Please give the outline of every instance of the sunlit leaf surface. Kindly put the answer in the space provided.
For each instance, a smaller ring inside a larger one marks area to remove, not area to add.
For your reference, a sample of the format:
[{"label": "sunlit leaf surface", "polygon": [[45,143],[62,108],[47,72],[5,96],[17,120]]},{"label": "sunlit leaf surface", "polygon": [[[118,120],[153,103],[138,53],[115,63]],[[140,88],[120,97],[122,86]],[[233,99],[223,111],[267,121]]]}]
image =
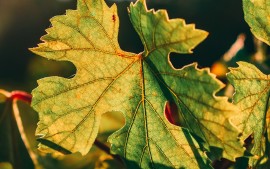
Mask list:
[{"label": "sunlit leaf surface", "polygon": [[248,23],[251,28],[252,33],[260,40],[270,45],[270,0],[243,0],[243,6],[245,17],[246,22]]},{"label": "sunlit leaf surface", "polygon": [[254,168],[261,159],[268,153],[270,152],[266,152],[266,142],[265,138],[266,118],[267,111],[269,111],[269,103],[268,103],[270,91],[270,80],[269,76],[264,74],[258,69],[254,65],[244,62],[238,62],[239,67],[230,69],[230,73],[227,75],[229,80],[235,88],[235,93],[233,99],[234,103],[241,109],[241,113],[232,120],[241,130],[245,139],[252,135],[253,135],[254,139],[254,144],[250,152],[255,155],[251,160],[250,163]]},{"label": "sunlit leaf surface", "polygon": [[85,154],[89,151],[96,137],[100,123],[101,115],[107,112],[114,111],[121,111],[125,118],[125,126],[109,137],[109,141],[112,145],[111,151],[125,158],[128,167],[155,168],[210,168],[206,157],[191,134],[185,129],[171,124],[164,116],[165,105],[167,101],[175,102],[181,116],[183,126],[198,136],[202,138],[204,147],[209,150],[211,145],[220,149],[220,156],[233,160],[244,152],[238,137],[239,131],[230,123],[229,119],[237,110],[233,105],[227,102],[227,98],[216,97],[215,93],[224,86],[206,69],[198,69],[196,64],[192,64],[179,69],[173,69],[168,57],[170,52],[183,53],[191,53],[193,48],[206,38],[207,32],[195,29],[193,24],[188,25],[181,19],[169,20],[165,10],[153,11],[148,11],[144,0],[140,0],[130,6],[129,13],[132,24],[142,40],[145,50],[141,53],[137,54],[126,52],[120,49],[117,39],[118,35],[119,20],[116,6],[108,7],[103,0],[78,0],[77,10],[68,10],[66,15],[58,16],[51,19],[52,27],[46,30],[48,34],[40,38],[43,42],[36,48],[30,49],[35,53],[49,59],[61,61],[70,61],[76,66],[77,70],[75,77],[69,79],[58,77],[48,77],[38,81],[39,86],[33,92],[32,106],[39,112],[40,119],[36,133],[42,149],[49,152],[53,149],[63,154],[78,152]]}]

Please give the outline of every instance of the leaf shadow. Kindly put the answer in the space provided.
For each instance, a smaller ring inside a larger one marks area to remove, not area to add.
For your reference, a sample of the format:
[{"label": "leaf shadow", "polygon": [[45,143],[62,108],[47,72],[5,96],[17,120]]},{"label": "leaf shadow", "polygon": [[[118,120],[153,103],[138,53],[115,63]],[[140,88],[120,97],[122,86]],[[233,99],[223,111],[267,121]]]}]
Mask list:
[{"label": "leaf shadow", "polygon": [[[204,161],[201,154],[200,155],[199,150],[196,146],[194,142],[194,140],[196,140],[196,142],[198,142],[200,148],[202,148],[202,147],[200,143],[204,141],[199,137],[194,134],[195,133],[189,133],[189,130],[185,128],[182,128],[184,132],[183,132],[192,151],[199,167],[200,168],[211,168],[210,165],[210,160]],[[172,94],[169,90],[169,89],[164,87],[165,81],[162,76],[157,72],[159,72],[154,64],[149,58],[145,58],[145,61],[152,70],[156,75],[158,79],[157,81],[158,81],[159,86],[167,100],[168,101],[173,101],[175,100],[173,95]],[[156,163],[152,163],[154,164],[149,164],[150,168],[153,168],[168,169],[173,167],[169,167],[162,164]],[[135,167],[139,167],[140,168],[135,162],[127,161],[128,165],[131,165]],[[185,169],[185,167],[180,166],[180,169]],[[195,138],[195,139],[192,139],[192,135]]]},{"label": "leaf shadow", "polygon": [[[207,161],[209,162],[205,164],[205,163],[201,157],[198,151],[198,149],[196,149],[192,139],[188,134],[184,132],[186,136],[191,148],[198,163],[198,167],[203,169],[210,168],[210,161]],[[188,169],[188,167],[183,166],[173,167],[169,166],[159,163],[148,163],[148,168],[163,169],[175,169],[173,168],[182,169]],[[133,169],[138,169],[143,168],[140,166],[134,161],[129,160],[125,159],[124,162],[125,160],[126,165]]]},{"label": "leaf shadow", "polygon": [[[160,163],[148,163],[148,168],[163,169],[173,169],[173,167],[170,167]],[[129,168],[134,169],[138,169],[143,168],[139,166],[136,162],[128,160],[125,160],[126,163]],[[180,169],[186,169],[188,168],[182,167],[177,168]]]}]

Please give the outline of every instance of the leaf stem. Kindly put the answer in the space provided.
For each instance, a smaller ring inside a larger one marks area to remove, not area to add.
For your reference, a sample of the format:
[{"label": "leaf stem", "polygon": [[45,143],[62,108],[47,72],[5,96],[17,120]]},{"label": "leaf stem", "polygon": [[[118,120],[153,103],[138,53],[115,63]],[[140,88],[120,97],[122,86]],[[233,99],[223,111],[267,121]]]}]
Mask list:
[{"label": "leaf stem", "polygon": [[[29,142],[25,133],[23,125],[17,103],[18,100],[31,104],[32,99],[32,95],[29,93],[22,91],[16,90],[18,91],[12,91],[9,96],[8,99],[12,101],[12,104],[14,116],[22,139],[33,162],[35,166],[38,166],[38,161],[36,153],[32,150]],[[111,154],[110,152],[110,148],[108,146],[97,139],[95,139],[94,144],[96,146],[103,151],[110,155],[122,164],[124,165],[124,163],[120,156]]]},{"label": "leaf stem", "polygon": [[14,100],[16,99],[19,100],[23,101],[29,104],[31,103],[32,99],[32,95],[26,92],[17,90],[18,91],[12,91],[10,94],[10,95],[9,99]]},{"label": "leaf stem", "polygon": [[17,125],[21,138],[26,148],[33,163],[36,168],[39,165],[38,160],[38,158],[35,152],[32,150],[31,145],[25,133],[24,126],[23,128],[23,123],[21,118],[19,109],[17,103],[18,100],[22,101],[28,104],[31,104],[32,96],[32,95],[26,92],[17,90],[16,91],[12,91],[9,95],[8,100],[9,100],[13,103],[12,104],[13,115]]},{"label": "leaf stem", "polygon": [[[35,167],[39,166],[38,158],[35,152],[32,150],[31,145],[25,133],[22,120],[20,116],[19,108],[18,107],[17,102],[19,99],[15,97],[16,98],[12,101],[12,105],[14,117],[16,121],[17,125],[18,128],[23,142],[26,148],[33,163]],[[23,101],[25,101],[24,99]]]}]

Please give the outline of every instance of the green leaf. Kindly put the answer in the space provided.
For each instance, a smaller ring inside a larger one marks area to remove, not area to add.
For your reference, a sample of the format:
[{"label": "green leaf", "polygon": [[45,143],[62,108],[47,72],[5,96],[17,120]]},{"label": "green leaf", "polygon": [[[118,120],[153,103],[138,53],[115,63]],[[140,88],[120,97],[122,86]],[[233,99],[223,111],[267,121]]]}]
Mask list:
[{"label": "green leaf", "polygon": [[[196,30],[193,24],[186,25],[184,19],[175,19],[169,20],[166,10],[155,11],[153,10],[148,11],[144,1],[139,1],[134,5],[130,5],[130,17],[134,27],[142,40],[145,49],[144,54],[146,58],[145,61],[153,73],[159,81],[161,87],[168,100],[178,103],[178,108],[183,121],[183,125],[189,129],[204,140],[204,144],[207,149],[211,146],[223,149],[222,156],[233,161],[235,157],[241,156],[243,152],[242,146],[237,138],[239,133],[229,122],[229,118],[235,115],[237,109],[231,104],[227,102],[227,98],[214,96],[217,91],[224,87],[224,84],[217,80],[214,75],[210,73],[209,69],[198,70],[196,64],[192,64],[181,69],[177,70],[167,63],[169,59],[169,52],[184,53],[191,53],[193,48],[204,39],[207,33],[201,30]],[[218,159],[221,156],[216,155]]]},{"label": "green leaf", "polygon": [[251,28],[252,33],[260,40],[270,45],[270,0],[243,0],[243,6],[245,19],[248,24]]},{"label": "green leaf", "polygon": [[40,38],[44,42],[36,48],[30,49],[35,53],[49,59],[72,62],[77,68],[76,76],[71,79],[67,79],[59,77],[48,77],[38,81],[39,86],[33,92],[32,107],[39,112],[40,119],[36,133],[43,149],[51,151],[50,147],[63,153],[81,152],[84,156],[90,149],[97,135],[102,114],[112,111],[121,111],[125,118],[125,126],[109,137],[109,141],[112,145],[111,151],[125,158],[129,167],[154,168],[170,167],[175,168],[209,168],[208,161],[204,153],[199,148],[198,144],[187,130],[169,123],[164,115],[166,101],[171,101],[177,104],[179,112],[183,118],[183,125],[202,138],[207,149],[211,146],[220,148],[222,156],[232,160],[244,152],[238,139],[238,130],[230,123],[229,119],[237,110],[233,105],[227,102],[227,98],[216,97],[215,93],[224,85],[205,69],[199,70],[196,64],[192,64],[177,70],[172,67],[168,57],[170,52],[188,53],[207,36],[207,32],[195,29],[193,25],[186,25],[183,19],[169,20],[164,10],[154,11],[148,11],[144,0],[140,0],[130,6],[130,18],[145,47],[145,51],[139,54],[130,53],[121,50],[117,41],[119,22],[116,6],[108,7],[103,0],[78,0],[77,10],[67,10],[66,15],[58,16],[51,19],[52,27],[46,30],[48,34]]},{"label": "green leaf", "polygon": [[264,155],[265,151],[265,145],[264,137],[266,125],[266,114],[269,108],[268,102],[269,98],[270,90],[270,80],[268,76],[263,74],[262,72],[253,65],[245,62],[238,62],[239,67],[235,68],[230,68],[230,73],[227,75],[229,80],[235,88],[235,93],[233,99],[234,103],[241,109],[241,113],[233,119],[233,122],[240,128],[243,133],[243,138],[245,139],[253,133],[254,139],[254,144],[250,152],[256,156],[250,163],[253,167],[257,163],[256,159],[260,159]]}]

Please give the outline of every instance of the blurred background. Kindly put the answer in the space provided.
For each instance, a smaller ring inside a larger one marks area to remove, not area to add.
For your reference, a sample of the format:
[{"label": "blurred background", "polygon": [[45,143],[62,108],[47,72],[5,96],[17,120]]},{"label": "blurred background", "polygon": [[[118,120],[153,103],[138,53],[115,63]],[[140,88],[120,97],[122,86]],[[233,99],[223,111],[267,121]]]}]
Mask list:
[{"label": "blurred background", "polygon": [[[171,54],[171,60],[174,66],[178,68],[193,62],[198,62],[200,67],[211,67],[212,72],[216,73],[221,80],[226,82],[225,75],[228,66],[235,66],[235,62],[239,60],[245,60],[255,63],[264,73],[269,73],[268,65],[267,48],[264,44],[255,40],[250,32],[249,28],[244,19],[241,0],[148,0],[148,8],[163,9],[167,9],[170,18],[181,18],[185,19],[187,23],[195,23],[197,29],[202,29],[209,32],[209,37],[195,49],[193,54]],[[41,36],[46,34],[45,29],[51,26],[49,20],[52,16],[64,14],[66,9],[76,9],[76,0],[0,0],[0,89],[4,89],[8,91],[17,90],[23,90],[29,92],[37,86],[36,80],[48,76],[60,76],[68,78],[73,77],[76,71],[74,66],[70,63],[49,61],[33,54],[27,49],[38,45]],[[110,5],[117,2],[120,21],[119,43],[122,49],[128,51],[138,53],[143,51],[143,47],[138,36],[130,23],[127,12],[127,8],[130,4],[130,0],[105,0]],[[101,151],[95,151],[96,147],[94,147],[95,154],[90,154],[83,159],[78,160],[79,156],[75,155],[66,159],[62,159],[62,162],[50,157],[46,160],[46,168],[108,168],[114,165],[119,168],[118,164],[114,162],[109,166],[111,158]],[[21,114],[25,125],[25,129],[34,148],[36,148],[34,133],[38,118],[36,113],[25,104],[20,104],[21,110],[29,114]],[[22,142],[18,141],[18,145],[17,150],[20,150],[20,159],[21,168],[34,168]],[[106,137],[112,132],[122,126],[124,122],[122,117],[118,117],[117,124],[101,127],[100,140],[106,142]],[[0,154],[0,162],[7,157],[3,150]],[[108,120],[112,123],[112,116],[103,117]],[[5,109],[3,103],[0,107],[0,112]],[[17,140],[21,139],[17,130]],[[0,130],[2,125],[6,125],[0,123]],[[6,128],[0,131],[5,132]],[[16,123],[11,120],[11,124]]]}]

